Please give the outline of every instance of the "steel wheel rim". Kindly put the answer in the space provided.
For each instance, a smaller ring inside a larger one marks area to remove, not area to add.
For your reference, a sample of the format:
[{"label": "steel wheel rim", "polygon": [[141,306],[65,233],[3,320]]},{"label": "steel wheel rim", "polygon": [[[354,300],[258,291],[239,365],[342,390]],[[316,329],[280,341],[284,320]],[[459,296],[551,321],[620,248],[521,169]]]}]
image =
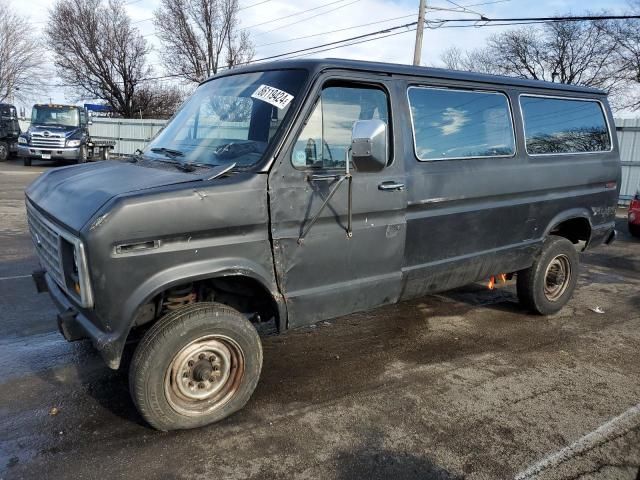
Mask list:
[{"label": "steel wheel rim", "polygon": [[237,391],[244,375],[245,365],[243,352],[239,345],[233,340],[228,337],[219,335],[211,335],[194,340],[184,347],[174,356],[165,373],[165,395],[169,404],[176,412],[188,416],[197,416],[208,414],[221,407],[229,401]]},{"label": "steel wheel rim", "polygon": [[544,292],[545,296],[548,300],[553,302],[558,300],[565,292],[569,284],[572,275],[570,259],[564,254],[560,254],[553,258],[547,267],[544,279]]}]

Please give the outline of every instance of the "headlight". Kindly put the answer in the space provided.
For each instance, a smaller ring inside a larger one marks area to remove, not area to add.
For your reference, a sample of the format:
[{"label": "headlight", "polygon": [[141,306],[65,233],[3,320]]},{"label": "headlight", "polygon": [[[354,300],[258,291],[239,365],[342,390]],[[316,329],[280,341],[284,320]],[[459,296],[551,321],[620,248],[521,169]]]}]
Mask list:
[{"label": "headlight", "polygon": [[28,142],[26,138],[22,136],[19,136],[18,139],[18,143],[21,144],[27,144]]},{"label": "headlight", "polygon": [[77,139],[72,139],[74,140],[68,140],[67,142],[67,146],[70,147],[76,147],[80,146],[81,141]]},{"label": "headlight", "polygon": [[90,308],[93,306],[93,299],[91,286],[89,280],[89,276],[85,249],[83,243],[78,239],[69,236],[61,239],[62,268],[67,291],[78,300],[83,307]]}]

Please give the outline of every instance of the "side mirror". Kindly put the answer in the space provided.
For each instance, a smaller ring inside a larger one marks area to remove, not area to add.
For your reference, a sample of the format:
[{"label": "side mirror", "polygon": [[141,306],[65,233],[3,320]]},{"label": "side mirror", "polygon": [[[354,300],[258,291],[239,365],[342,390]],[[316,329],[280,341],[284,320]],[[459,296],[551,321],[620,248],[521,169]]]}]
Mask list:
[{"label": "side mirror", "polygon": [[386,123],[378,119],[360,120],[355,122],[352,129],[351,153],[353,163],[357,171],[362,172],[377,172],[386,167],[388,158],[387,136],[387,127]]}]

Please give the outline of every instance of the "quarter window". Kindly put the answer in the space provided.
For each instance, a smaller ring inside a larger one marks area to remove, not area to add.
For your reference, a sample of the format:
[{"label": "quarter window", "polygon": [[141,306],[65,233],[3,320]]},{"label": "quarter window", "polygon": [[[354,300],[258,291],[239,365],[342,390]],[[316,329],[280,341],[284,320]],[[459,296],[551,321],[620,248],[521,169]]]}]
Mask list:
[{"label": "quarter window", "polygon": [[346,156],[351,144],[352,127],[355,121],[371,119],[380,119],[389,124],[388,102],[386,93],[378,88],[373,88],[342,86],[331,86],[323,89],[321,96],[308,120],[306,125],[297,140],[292,153],[292,164],[299,169],[333,169],[344,168]]},{"label": "quarter window", "polygon": [[592,100],[581,100],[526,96],[521,96],[520,102],[524,120],[526,145],[527,152],[531,154],[552,154],[577,153],[607,151],[611,149],[611,141],[603,110],[599,102]]},{"label": "quarter window", "polygon": [[509,104],[506,96],[500,93],[456,90],[439,88],[411,87],[408,92],[414,134],[415,152],[418,159],[422,161],[501,156],[511,156],[515,154],[515,140]]}]

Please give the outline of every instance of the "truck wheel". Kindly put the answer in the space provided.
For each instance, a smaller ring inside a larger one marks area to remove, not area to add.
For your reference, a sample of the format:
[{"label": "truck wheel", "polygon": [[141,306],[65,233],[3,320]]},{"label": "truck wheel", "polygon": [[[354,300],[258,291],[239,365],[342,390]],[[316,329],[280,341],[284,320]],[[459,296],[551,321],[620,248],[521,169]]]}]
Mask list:
[{"label": "truck wheel", "polygon": [[635,225],[629,224],[629,231],[631,235],[635,237],[640,238],[640,225]]},{"label": "truck wheel", "polygon": [[78,161],[77,163],[81,164],[87,162],[88,155],[87,148],[84,144],[80,148],[78,157]]},{"label": "truck wheel", "polygon": [[27,157],[24,157],[23,161],[23,165],[29,167],[32,165],[32,159]]},{"label": "truck wheel", "polygon": [[517,273],[517,292],[520,302],[525,308],[542,315],[548,315],[558,312],[570,299],[576,286],[579,266],[579,257],[572,243],[565,238],[556,236],[549,236],[545,241],[539,256],[529,268]]},{"label": "truck wheel", "polygon": [[0,142],[0,161],[5,161],[8,159],[9,155],[9,147],[8,143],[4,142]]},{"label": "truck wheel", "polygon": [[164,431],[198,427],[221,420],[242,408],[250,398],[258,382],[262,365],[262,348],[260,339],[253,325],[236,310],[221,304],[204,302],[187,306],[166,315],[150,328],[137,347],[132,360],[129,372],[130,391],[134,402],[144,419],[154,428]]}]

